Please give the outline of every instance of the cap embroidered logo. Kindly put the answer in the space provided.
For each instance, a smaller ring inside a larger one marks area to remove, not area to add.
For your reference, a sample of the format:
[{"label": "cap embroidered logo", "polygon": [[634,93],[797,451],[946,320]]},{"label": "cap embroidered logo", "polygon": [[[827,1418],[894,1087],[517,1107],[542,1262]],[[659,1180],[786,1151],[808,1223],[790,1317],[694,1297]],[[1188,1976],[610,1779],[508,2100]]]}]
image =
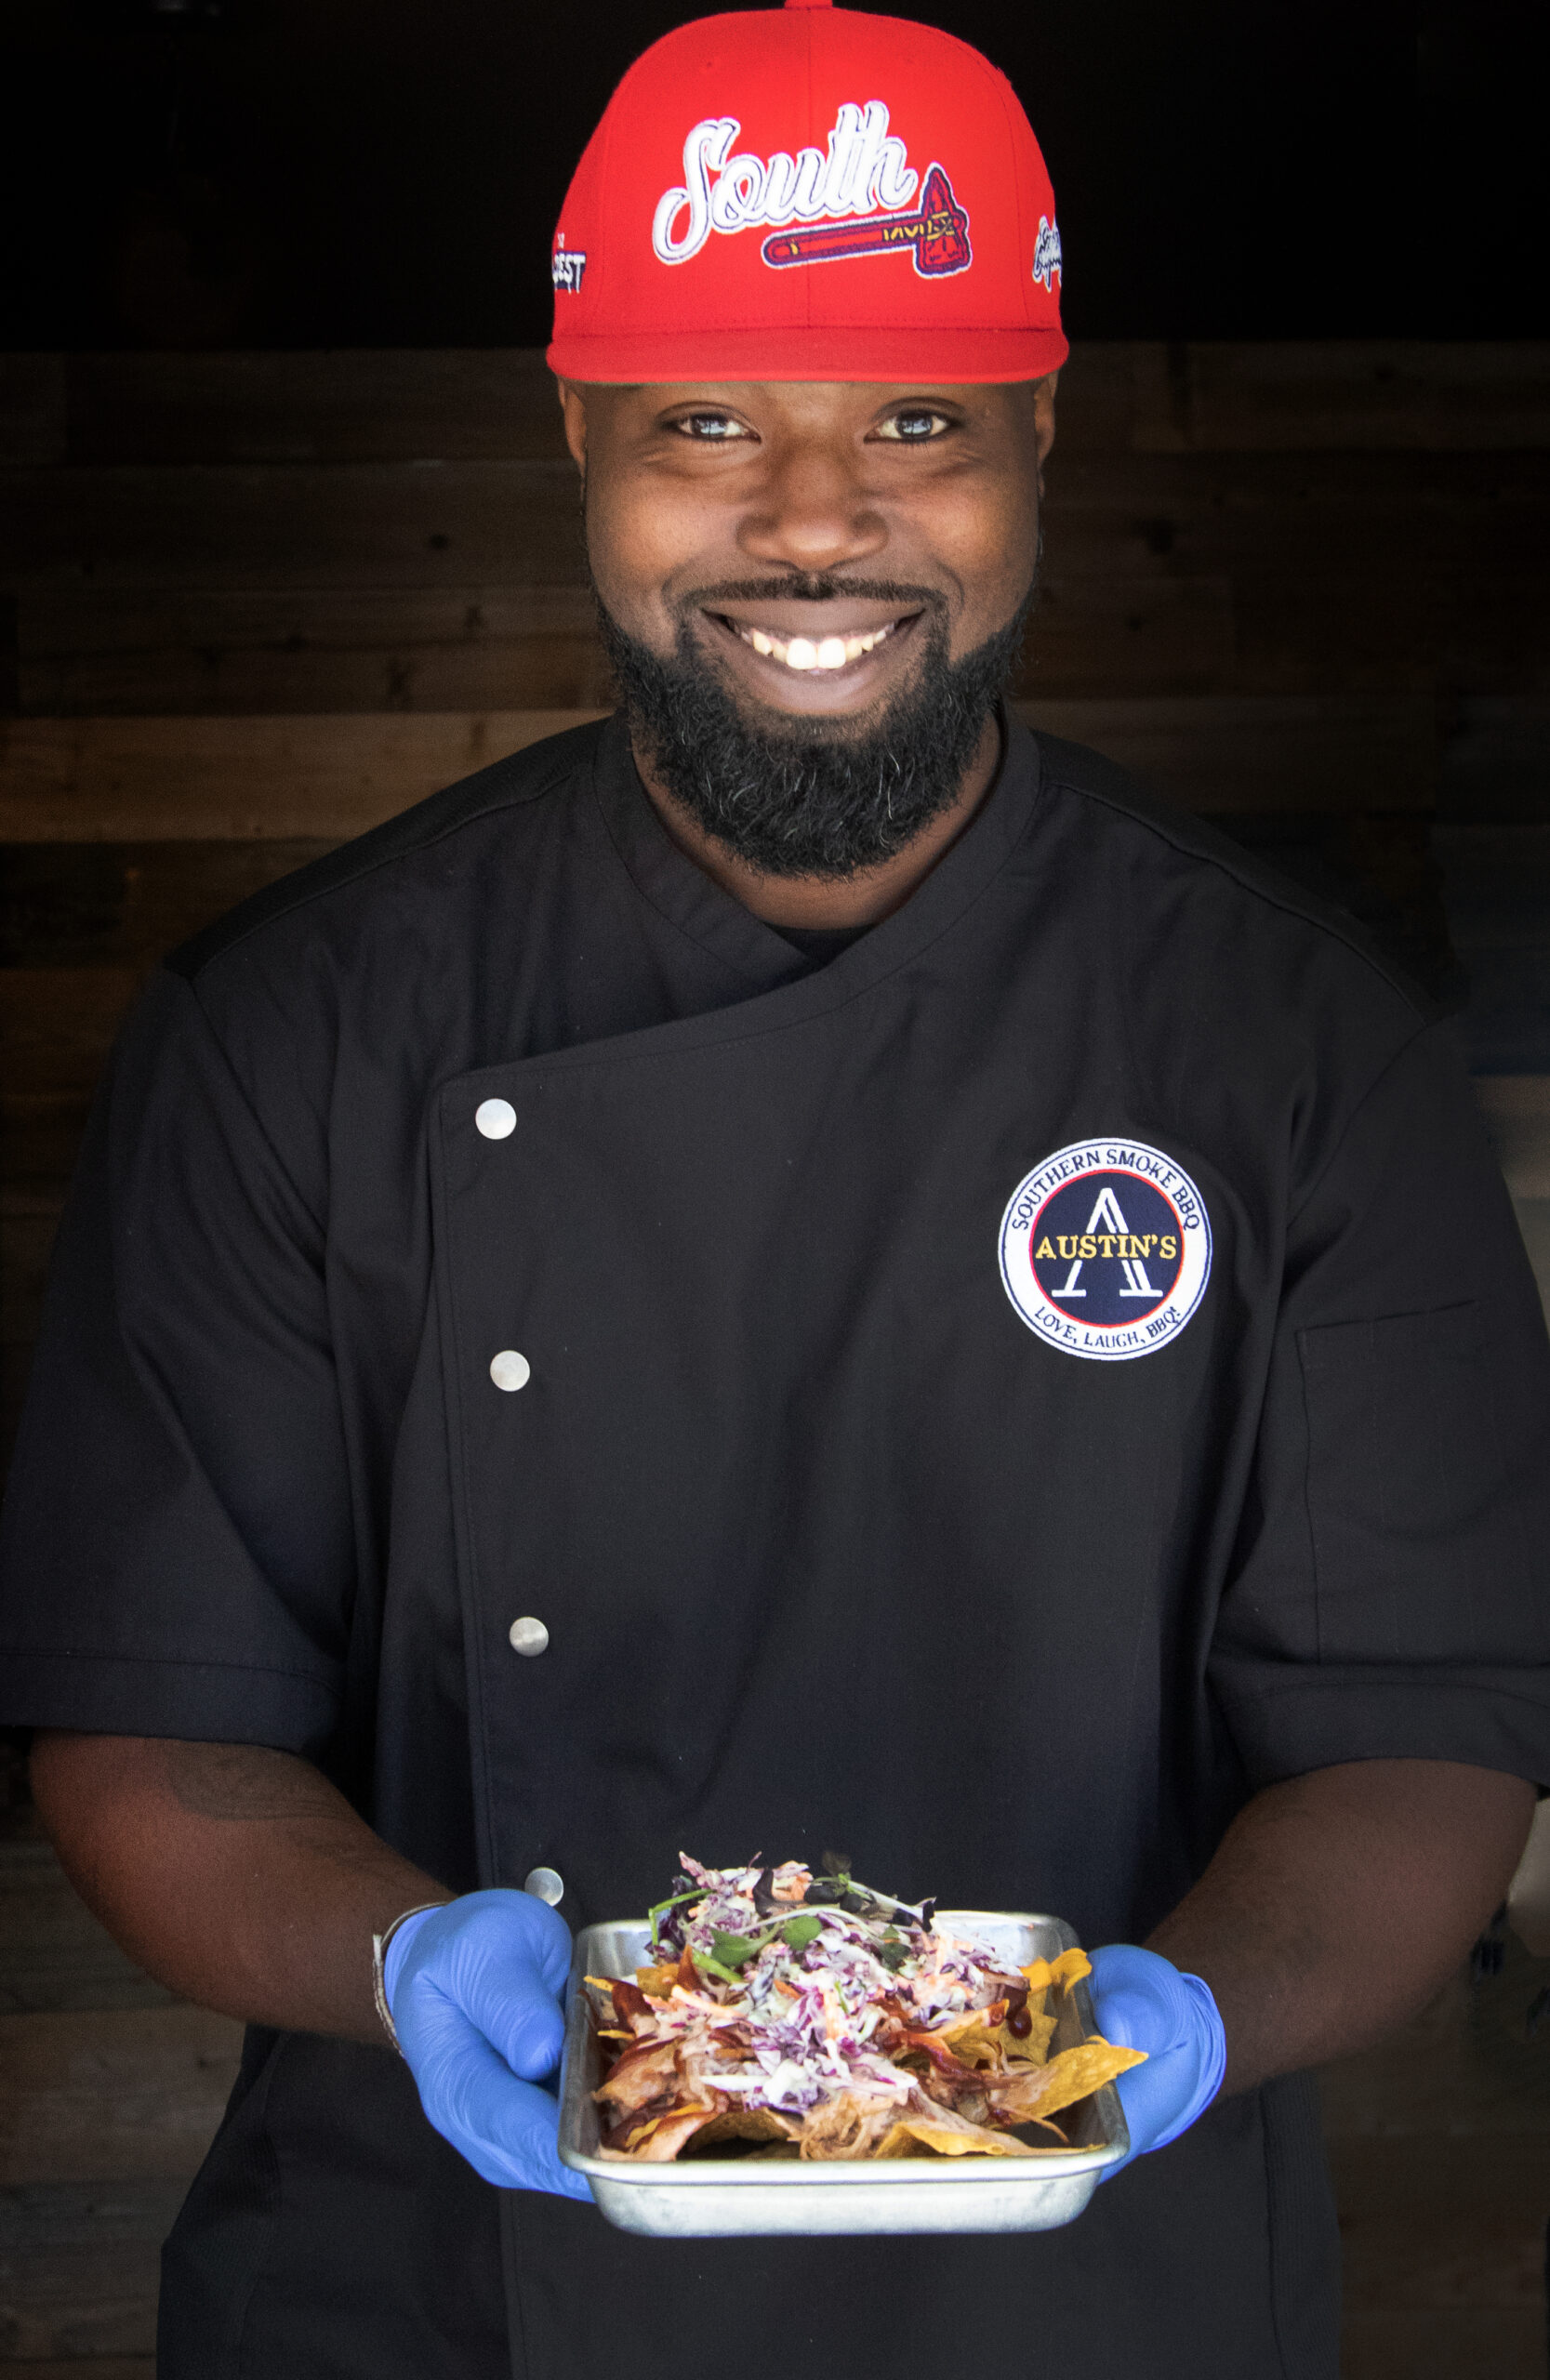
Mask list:
[{"label": "cap embroidered logo", "polygon": [[[874,99],[864,104],[841,103],[823,152],[812,147],[768,157],[728,153],[742,126],[735,117],[708,120],[695,126],[683,144],[684,182],[663,192],[653,216],[653,250],[663,262],[679,266],[697,255],[712,233],[734,234],[760,225],[815,224],[822,216],[844,220],[763,240],[760,254],[773,267],[909,252],[921,274],[960,272],[972,261],[967,214],[957,205],[946,172],[934,162],[923,181],[908,165],[905,142],[888,134],[888,104]],[[921,204],[909,211],[918,190]]]},{"label": "cap embroidered logo", "polygon": [[[904,142],[887,135],[889,112],[885,102],[872,99],[865,107],[844,102],[827,139],[827,152],[806,146],[795,156],[778,151],[766,161],[753,154],[728,154],[742,127],[735,116],[705,121],[695,126],[683,145],[684,183],[663,192],[653,217],[653,247],[664,263],[680,264],[699,252],[712,230],[729,234],[749,227],[907,206],[919,186],[919,177],[907,167]],[[688,218],[680,236],[674,237],[674,225],[686,207]]]},{"label": "cap embroidered logo", "polygon": [[551,258],[551,278],[555,290],[579,294],[587,262],[586,252],[566,248],[563,232],[556,233]]},{"label": "cap embroidered logo", "polygon": [[920,207],[914,214],[904,212],[766,239],[761,252],[766,264],[780,266],[885,254],[911,253],[916,271],[925,277],[965,271],[972,260],[967,213],[956,204],[946,172],[934,163],[927,173]]}]

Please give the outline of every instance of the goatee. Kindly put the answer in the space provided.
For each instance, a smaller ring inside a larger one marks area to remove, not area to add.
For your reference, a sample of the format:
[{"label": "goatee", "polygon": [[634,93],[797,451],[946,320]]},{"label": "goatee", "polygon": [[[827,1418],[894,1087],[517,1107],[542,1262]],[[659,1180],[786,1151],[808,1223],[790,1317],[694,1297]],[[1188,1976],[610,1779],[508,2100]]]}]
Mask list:
[{"label": "goatee", "polygon": [[[709,835],[761,876],[841,879],[891,859],[954,802],[1021,652],[1029,592],[1010,622],[957,662],[949,659],[946,607],[935,591],[890,583],[794,577],[700,591],[684,608],[673,657],[664,660],[629,635],[598,602],[601,632],[634,735],[668,794]],[[877,713],[846,720],[787,719],[773,710],[744,712],[695,641],[689,617],[717,602],[832,601],[848,596],[920,611],[914,633],[924,648],[910,684]]]}]

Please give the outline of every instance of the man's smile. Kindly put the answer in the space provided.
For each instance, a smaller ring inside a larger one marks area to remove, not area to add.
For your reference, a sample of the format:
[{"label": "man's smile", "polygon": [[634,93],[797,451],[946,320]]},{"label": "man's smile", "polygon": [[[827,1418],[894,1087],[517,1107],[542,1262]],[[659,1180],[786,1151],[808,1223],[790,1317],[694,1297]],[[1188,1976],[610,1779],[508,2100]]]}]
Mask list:
[{"label": "man's smile", "polygon": [[800,672],[815,669],[834,672],[872,651],[886,638],[894,632],[895,623],[889,623],[876,629],[848,637],[830,633],[815,642],[807,635],[797,635],[785,641],[774,631],[765,631],[756,627],[739,628],[735,631],[761,655],[771,657],[787,668]]},{"label": "man's smile", "polygon": [[[763,605],[742,604],[735,611],[717,605],[704,605],[701,615],[711,627],[722,650],[735,649],[737,672],[767,683],[775,678],[785,694],[795,693],[803,681],[821,702],[824,689],[842,680],[847,692],[860,691],[859,681],[874,679],[884,666],[883,648],[901,648],[922,615],[920,607],[884,612],[877,604],[774,602]],[[889,651],[886,663],[894,661],[897,651]]]}]

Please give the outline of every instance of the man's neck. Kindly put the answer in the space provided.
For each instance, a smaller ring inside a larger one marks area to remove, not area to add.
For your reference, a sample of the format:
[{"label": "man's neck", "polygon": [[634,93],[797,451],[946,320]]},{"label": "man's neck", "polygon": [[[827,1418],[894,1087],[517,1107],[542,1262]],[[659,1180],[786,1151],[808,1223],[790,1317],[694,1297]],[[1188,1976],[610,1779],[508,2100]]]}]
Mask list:
[{"label": "man's neck", "polygon": [[903,850],[880,866],[840,879],[774,877],[758,873],[706,830],[667,791],[632,739],[636,767],[667,832],[681,851],[726,892],[768,925],[811,930],[863,927],[877,923],[901,906],[969,824],[989,788],[1000,764],[1001,738],[997,718],[987,721],[978,748],[952,805],[928,823]]}]

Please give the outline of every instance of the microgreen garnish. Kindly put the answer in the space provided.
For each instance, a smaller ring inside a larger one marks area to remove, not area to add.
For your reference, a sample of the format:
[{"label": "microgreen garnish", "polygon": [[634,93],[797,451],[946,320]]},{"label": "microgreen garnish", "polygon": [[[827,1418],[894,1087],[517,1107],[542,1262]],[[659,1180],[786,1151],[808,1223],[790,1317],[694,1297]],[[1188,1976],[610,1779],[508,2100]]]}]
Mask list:
[{"label": "microgreen garnish", "polygon": [[651,1940],[654,1950],[659,1949],[659,1927],[661,1919],[667,1911],[676,1907],[697,1901],[705,1897],[705,1887],[696,1885],[688,1890],[672,1895],[654,1905],[648,1912],[651,1923]]}]

